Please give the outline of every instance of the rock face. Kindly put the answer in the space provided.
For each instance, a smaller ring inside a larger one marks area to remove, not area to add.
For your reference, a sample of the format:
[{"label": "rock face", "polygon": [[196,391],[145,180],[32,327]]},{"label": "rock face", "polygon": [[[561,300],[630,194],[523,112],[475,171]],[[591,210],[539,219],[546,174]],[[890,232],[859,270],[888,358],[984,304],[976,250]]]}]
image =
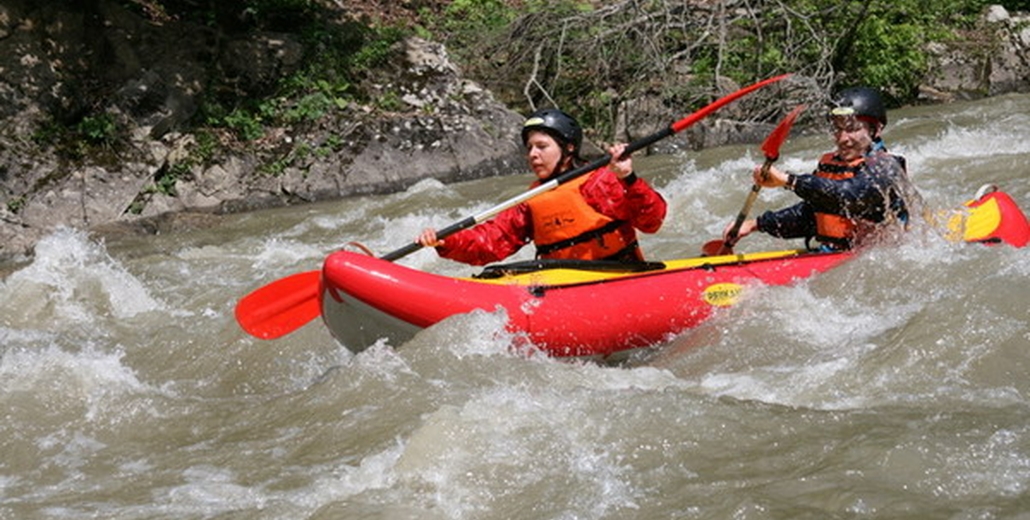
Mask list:
[{"label": "rock face", "polygon": [[[198,162],[198,136],[178,132],[181,124],[194,115],[209,78],[206,64],[214,60],[223,73],[234,76],[241,94],[261,92],[300,64],[304,49],[291,35],[262,32],[239,35],[219,44],[182,32],[181,24],[154,25],[121,8],[117,1],[99,0],[79,5],[41,6],[33,0],[0,0],[0,259],[28,254],[37,239],[59,226],[101,228],[116,225],[154,231],[170,212],[231,212],[359,194],[400,190],[428,176],[453,182],[525,169],[517,137],[522,118],[473,82],[463,79],[441,45],[413,38],[391,48],[390,65],[364,87],[371,96],[399,96],[389,112],[351,103],[333,105],[328,116],[266,131],[249,146]],[[86,157],[64,150],[58,136],[48,134],[54,117],[78,122],[83,131],[101,137]],[[128,140],[106,142],[114,127]],[[114,96],[90,96],[89,88],[110,90]],[[102,107],[86,105],[97,98],[110,102]],[[82,117],[100,112],[104,117]]]},{"label": "rock face", "polygon": [[984,13],[978,23],[978,27],[964,38],[946,43],[932,43],[928,49],[934,62],[930,68],[930,75],[920,89],[920,97],[928,101],[945,102],[960,99],[971,99],[1013,92],[1024,92],[1030,89],[1030,15],[1025,14],[1013,15],[1000,5],[992,5]]},{"label": "rock face", "polygon": [[[217,156],[202,153],[211,146],[195,134],[180,133],[185,122],[196,116],[214,72],[231,77],[240,98],[265,96],[280,78],[295,72],[308,52],[295,35],[265,31],[228,34],[182,23],[167,23],[139,17],[118,0],[62,1],[0,0],[0,260],[29,254],[36,240],[56,227],[100,228],[118,226],[152,232],[175,222],[208,222],[213,214],[402,189],[428,176],[449,182],[526,170],[517,139],[522,117],[494,99],[492,94],[462,76],[441,45],[411,37],[393,48],[385,66],[360,86],[370,99],[390,99],[389,110],[344,101],[329,105],[327,115],[274,128],[262,127],[246,146],[217,146]],[[1016,17],[995,6],[982,19],[982,41],[969,40],[932,48],[937,61],[922,93],[929,100],[938,101],[1026,90],[1030,84],[1030,32],[1027,16]],[[659,102],[644,99],[622,108],[618,138],[629,141],[655,131],[654,122],[682,117],[664,115]],[[713,120],[662,144],[670,149],[718,145],[750,134],[729,120]],[[54,130],[73,122],[93,145],[84,153]],[[207,137],[231,142],[229,134]],[[203,214],[204,218],[168,216]],[[767,128],[751,133],[760,137]]]}]

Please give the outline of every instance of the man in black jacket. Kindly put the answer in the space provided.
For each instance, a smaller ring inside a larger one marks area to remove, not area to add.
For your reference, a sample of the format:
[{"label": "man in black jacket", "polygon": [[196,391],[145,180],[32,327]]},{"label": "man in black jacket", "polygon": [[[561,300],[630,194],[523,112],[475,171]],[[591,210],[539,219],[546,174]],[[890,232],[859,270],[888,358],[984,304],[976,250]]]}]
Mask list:
[{"label": "man in black jacket", "polygon": [[[763,175],[761,166],[755,168],[754,183],[764,187],[782,187],[795,193],[803,200],[799,204],[777,211],[767,211],[756,219],[744,220],[737,236],[742,237],[756,230],[781,238],[805,238],[807,243],[813,239],[818,240],[818,249],[841,250],[853,248],[874,231],[892,224],[906,225],[912,208],[921,199],[908,179],[903,158],[887,152],[880,135],[887,122],[886,112],[878,90],[861,87],[844,90],[835,96],[828,115],[837,149],[822,156],[816,169],[811,175],[796,175],[783,172],[773,166]],[[733,226],[732,222],[726,229],[725,239]]]}]

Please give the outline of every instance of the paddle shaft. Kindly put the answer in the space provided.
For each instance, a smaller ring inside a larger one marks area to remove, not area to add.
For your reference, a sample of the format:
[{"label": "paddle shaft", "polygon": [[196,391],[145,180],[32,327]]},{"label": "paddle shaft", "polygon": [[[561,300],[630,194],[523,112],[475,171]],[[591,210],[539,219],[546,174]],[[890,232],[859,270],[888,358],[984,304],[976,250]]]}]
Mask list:
[{"label": "paddle shaft", "polygon": [[[724,243],[723,249],[731,249],[739,239],[739,232],[743,223],[747,218],[759,194],[761,187],[759,184],[753,184],[744,205],[738,214],[732,228],[727,234],[727,239]],[[767,157],[762,167],[761,173],[763,180],[768,174],[768,170],[777,158],[771,158]]]},{"label": "paddle shaft", "polygon": [[[609,153],[579,167],[570,170],[518,196],[512,198],[478,214],[466,218],[437,231],[436,236],[441,239],[489,219],[503,211],[606,165],[613,159]],[[726,96],[650,135],[627,144],[622,156],[627,156],[681,131],[725,105],[753,91],[790,76],[790,74],[782,74],[759,82]],[[382,260],[393,261],[417,251],[423,247],[419,242],[412,242],[400,248],[381,256]]]}]

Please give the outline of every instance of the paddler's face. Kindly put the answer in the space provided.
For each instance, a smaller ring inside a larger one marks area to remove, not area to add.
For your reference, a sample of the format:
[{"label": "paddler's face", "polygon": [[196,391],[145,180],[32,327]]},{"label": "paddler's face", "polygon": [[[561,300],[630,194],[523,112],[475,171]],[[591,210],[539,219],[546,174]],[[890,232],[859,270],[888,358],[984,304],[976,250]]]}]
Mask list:
[{"label": "paddler's face", "polygon": [[832,130],[838,154],[843,160],[851,160],[862,156],[871,148],[873,138],[869,124],[853,116],[835,116],[831,118]]},{"label": "paddler's face", "polygon": [[561,145],[547,132],[539,131],[531,131],[528,135],[526,142],[526,148],[527,160],[531,169],[538,178],[545,179],[550,176],[556,171],[556,168],[563,158],[562,149]]}]

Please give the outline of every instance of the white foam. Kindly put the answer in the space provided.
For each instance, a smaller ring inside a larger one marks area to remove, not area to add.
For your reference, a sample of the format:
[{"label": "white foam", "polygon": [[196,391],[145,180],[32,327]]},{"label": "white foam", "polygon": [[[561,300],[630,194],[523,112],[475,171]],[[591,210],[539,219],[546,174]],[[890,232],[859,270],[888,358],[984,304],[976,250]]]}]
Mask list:
[{"label": "white foam", "polygon": [[[90,421],[120,416],[136,410],[120,406],[126,397],[156,391],[140,381],[133,370],[121,362],[125,353],[120,350],[105,353],[90,345],[79,351],[70,351],[51,345],[37,349],[19,348],[8,350],[0,359],[0,395],[30,395],[36,400],[55,403],[51,408],[65,410],[68,419],[79,418]],[[85,410],[79,417],[79,407]]]},{"label": "white foam", "polygon": [[164,309],[165,305],[152,296],[144,284],[109,255],[102,244],[90,241],[84,232],[63,228],[44,238],[37,244],[34,260],[30,265],[10,275],[7,280],[0,282],[0,297],[5,303],[5,314],[15,322],[39,324],[63,320],[82,322],[108,315],[123,319],[147,312]]},{"label": "white foam", "polygon": [[[460,406],[444,406],[427,415],[422,424],[409,438],[396,469],[399,482],[415,488],[430,486],[433,505],[450,518],[458,518],[486,511],[494,511],[497,504],[505,503],[511,493],[530,491],[536,496],[547,496],[552,481],[562,481],[561,496],[574,503],[571,507],[592,517],[601,517],[615,510],[636,508],[636,491],[629,482],[630,467],[620,460],[621,454],[610,451],[611,446],[598,440],[606,428],[591,406],[556,389],[533,387],[510,387],[496,386],[471,396]],[[505,482],[506,486],[496,486],[495,482]]]}]

